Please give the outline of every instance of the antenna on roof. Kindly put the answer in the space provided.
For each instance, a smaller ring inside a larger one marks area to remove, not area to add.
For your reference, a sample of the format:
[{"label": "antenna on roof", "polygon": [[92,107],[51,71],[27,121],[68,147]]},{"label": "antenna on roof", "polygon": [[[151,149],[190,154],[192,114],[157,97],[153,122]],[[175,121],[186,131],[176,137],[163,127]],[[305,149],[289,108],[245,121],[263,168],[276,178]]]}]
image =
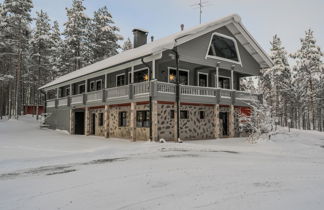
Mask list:
[{"label": "antenna on roof", "polygon": [[198,8],[199,8],[199,22],[201,25],[202,19],[202,14],[203,10],[202,10],[203,8],[208,6],[209,5],[208,3],[210,2],[206,1],[199,0],[199,2],[192,5],[191,6],[191,7]]}]

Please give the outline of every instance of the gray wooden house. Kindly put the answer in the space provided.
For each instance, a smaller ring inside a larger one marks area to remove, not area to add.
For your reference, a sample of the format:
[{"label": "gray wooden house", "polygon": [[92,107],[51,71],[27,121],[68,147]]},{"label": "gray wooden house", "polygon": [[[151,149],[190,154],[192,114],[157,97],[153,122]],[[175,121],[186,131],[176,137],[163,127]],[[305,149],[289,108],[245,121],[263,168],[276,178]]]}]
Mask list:
[{"label": "gray wooden house", "polygon": [[259,100],[259,96],[240,91],[240,78],[259,75],[261,69],[271,67],[273,63],[242,24],[239,15],[231,15],[224,18],[184,30],[164,38],[147,43],[148,32],[140,29],[134,29],[134,49],[126,51],[63,76],[45,85],[41,89],[47,93],[46,110],[51,115],[45,120],[51,128],[68,130],[72,134],[125,138],[133,140],[158,140],[162,138],[167,140],[212,139],[226,136],[231,137],[239,135],[237,120],[234,113],[249,109],[250,102]]}]

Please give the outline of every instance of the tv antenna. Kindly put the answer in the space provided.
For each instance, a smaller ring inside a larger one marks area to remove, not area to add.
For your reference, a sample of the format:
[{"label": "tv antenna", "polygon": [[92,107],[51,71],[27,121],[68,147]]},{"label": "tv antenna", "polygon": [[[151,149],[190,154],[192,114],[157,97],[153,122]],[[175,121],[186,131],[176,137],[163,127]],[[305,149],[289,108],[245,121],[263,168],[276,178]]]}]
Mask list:
[{"label": "tv antenna", "polygon": [[192,5],[191,6],[191,7],[198,8],[199,8],[199,22],[201,25],[202,19],[203,8],[208,6],[209,5],[208,3],[210,2],[206,1],[199,0],[199,2]]}]

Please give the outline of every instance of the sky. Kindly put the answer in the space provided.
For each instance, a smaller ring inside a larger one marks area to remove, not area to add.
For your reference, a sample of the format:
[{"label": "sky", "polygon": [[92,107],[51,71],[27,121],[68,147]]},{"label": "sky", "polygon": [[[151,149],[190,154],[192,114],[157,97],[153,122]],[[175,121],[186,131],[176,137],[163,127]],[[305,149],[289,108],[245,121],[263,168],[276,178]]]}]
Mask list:
[{"label": "sky", "polygon": [[[321,49],[324,49],[324,0],[203,0],[203,2],[207,2],[202,15],[202,23],[218,19],[233,13],[240,15],[243,23],[252,35],[263,48],[268,52],[270,51],[270,42],[274,34],[278,34],[289,53],[295,52],[300,45],[300,39],[304,36],[305,30],[310,28],[315,31],[315,36]],[[158,39],[179,31],[182,23],[188,28],[199,24],[199,9],[191,6],[192,5],[199,2],[199,0],[84,0],[84,4],[87,9],[86,13],[91,17],[95,10],[106,5],[111,13],[116,24],[120,29],[120,33],[124,38],[133,37],[132,32],[132,28],[141,28],[149,31],[149,36],[153,36]],[[52,20],[57,20],[62,26],[66,19],[66,7],[70,7],[72,0],[33,0],[34,6],[33,14],[37,10],[43,9],[48,13]]]}]

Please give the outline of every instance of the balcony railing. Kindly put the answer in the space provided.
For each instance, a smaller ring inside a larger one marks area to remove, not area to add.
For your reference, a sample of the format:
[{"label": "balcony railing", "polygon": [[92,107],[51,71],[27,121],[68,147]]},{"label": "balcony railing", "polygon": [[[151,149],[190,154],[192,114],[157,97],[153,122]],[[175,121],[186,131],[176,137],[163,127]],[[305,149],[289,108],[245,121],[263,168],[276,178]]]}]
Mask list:
[{"label": "balcony railing", "polygon": [[[47,101],[47,107],[57,107],[75,105],[80,105],[90,103],[103,103],[107,102],[111,103],[123,101],[127,102],[127,100],[135,99],[146,100],[145,97],[152,93],[152,97],[158,100],[175,100],[176,86],[175,84],[156,81],[151,81],[151,84],[148,82],[137,83],[118,87],[110,88],[103,90],[76,95]],[[222,89],[210,87],[188,86],[184,85],[180,85],[180,100],[184,100],[185,102],[202,103],[212,103],[244,105],[254,101],[259,101],[259,95],[246,92],[226,89]]]}]

